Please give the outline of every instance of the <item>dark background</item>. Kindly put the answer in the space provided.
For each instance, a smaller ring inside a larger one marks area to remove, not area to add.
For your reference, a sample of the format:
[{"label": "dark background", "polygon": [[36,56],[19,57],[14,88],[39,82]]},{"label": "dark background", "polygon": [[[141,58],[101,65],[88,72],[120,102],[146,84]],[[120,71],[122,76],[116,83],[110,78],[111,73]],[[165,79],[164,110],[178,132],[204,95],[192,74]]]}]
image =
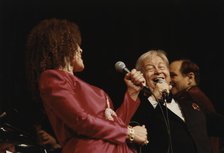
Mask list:
[{"label": "dark background", "polygon": [[198,64],[201,69],[201,82],[200,87],[210,98],[213,101],[217,111],[224,114],[223,89],[224,82],[223,80],[224,50],[223,39],[224,33],[224,0],[170,0],[126,1],[116,1],[78,0],[63,1],[56,0],[52,1],[42,0],[0,0],[0,7],[0,100],[1,104],[0,111],[3,111],[11,109],[32,110],[33,105],[26,90],[25,65],[25,47],[27,35],[33,26],[43,19],[52,17],[66,19],[76,22],[80,27],[82,35],[82,47],[84,51],[84,60],[86,68],[84,72],[78,74],[83,80],[103,88],[111,97],[114,101],[115,107],[118,107],[122,101],[125,88],[122,75],[116,72],[113,65],[119,60],[123,61],[129,69],[133,68],[139,55],[150,49],[162,49],[166,51],[170,60],[177,58],[189,58]]}]

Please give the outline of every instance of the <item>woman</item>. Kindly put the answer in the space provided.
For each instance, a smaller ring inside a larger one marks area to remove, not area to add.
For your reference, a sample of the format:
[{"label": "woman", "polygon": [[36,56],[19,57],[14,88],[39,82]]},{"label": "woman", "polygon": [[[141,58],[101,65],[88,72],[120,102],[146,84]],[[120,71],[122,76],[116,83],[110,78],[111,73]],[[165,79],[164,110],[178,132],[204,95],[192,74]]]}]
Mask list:
[{"label": "woman", "polygon": [[84,64],[82,59],[81,38],[79,29],[76,24],[66,20],[50,19],[41,21],[37,26],[35,26],[32,30],[28,38],[27,46],[28,50],[29,72],[31,72],[30,79],[33,91],[33,96],[38,98],[39,92],[43,103],[44,107],[57,138],[62,148],[62,153],[86,153],[84,152],[93,153],[105,152],[110,153],[114,152],[121,153],[126,153],[133,152],[133,150],[129,148],[126,142],[128,141],[135,142],[138,144],[144,144],[148,143],[147,138],[147,132],[144,126],[138,126],[132,127],[128,125],[140,102],[138,98],[138,95],[141,89],[141,85],[145,83],[142,73],[133,69],[130,73],[126,74],[124,80],[127,86],[127,91],[124,97],[124,101],[119,109],[114,113],[112,103],[108,95],[102,90],[85,82],[76,76],[76,72],[84,71]]}]

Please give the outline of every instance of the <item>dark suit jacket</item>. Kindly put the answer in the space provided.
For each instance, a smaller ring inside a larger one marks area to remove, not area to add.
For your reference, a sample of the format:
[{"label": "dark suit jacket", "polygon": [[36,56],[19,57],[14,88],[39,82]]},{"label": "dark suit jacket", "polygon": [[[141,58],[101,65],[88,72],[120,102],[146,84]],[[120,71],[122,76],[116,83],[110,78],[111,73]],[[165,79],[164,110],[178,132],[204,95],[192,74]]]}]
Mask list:
[{"label": "dark suit jacket", "polygon": [[186,91],[184,91],[178,95],[177,94],[177,98],[182,97],[191,97],[193,102],[194,101],[197,102],[197,103],[200,107],[203,112],[205,113],[207,121],[208,135],[211,136],[224,136],[224,116],[221,114],[215,112],[215,109],[211,101],[197,86],[194,86],[192,87]]},{"label": "dark suit jacket", "polygon": [[[212,152],[213,153],[220,153],[219,137],[216,136],[221,136],[221,133],[223,133],[224,131],[222,128],[220,133],[218,129],[214,129],[216,126],[218,122],[217,117],[215,117],[216,119],[215,118],[215,123],[216,124],[210,123],[214,121],[212,118],[215,116],[217,116],[215,112],[215,107],[214,107],[212,102],[198,86],[194,86],[190,88],[183,93],[182,93],[183,95],[192,97],[192,99],[198,103],[202,110],[206,115],[207,117],[207,121],[208,135],[209,135]],[[220,127],[219,124],[217,127]],[[221,120],[223,120],[222,118]],[[211,115],[212,114],[214,115]]]},{"label": "dark suit jacket", "polygon": [[[148,136],[149,144],[141,147],[142,153],[167,153],[170,148],[172,143],[173,153],[211,153],[211,149],[209,144],[209,140],[207,134],[206,121],[204,113],[201,110],[197,103],[196,103],[188,96],[184,97],[184,96],[177,99],[182,112],[185,118],[185,122],[178,117],[178,116],[161,104],[154,108],[145,96],[141,95],[141,104],[132,120],[135,121],[146,126],[148,130]],[[171,139],[171,143],[170,143],[169,139]]]}]

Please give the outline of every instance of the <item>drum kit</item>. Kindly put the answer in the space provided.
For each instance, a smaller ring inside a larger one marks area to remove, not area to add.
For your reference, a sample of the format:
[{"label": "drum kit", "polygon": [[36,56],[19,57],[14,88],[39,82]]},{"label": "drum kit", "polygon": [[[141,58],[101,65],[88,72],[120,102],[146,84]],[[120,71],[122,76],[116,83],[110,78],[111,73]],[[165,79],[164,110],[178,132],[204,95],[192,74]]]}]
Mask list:
[{"label": "drum kit", "polygon": [[6,112],[4,112],[0,114],[0,153],[47,153],[47,150],[41,146],[37,144],[35,140],[33,140],[32,136],[27,132],[11,124],[10,119],[9,121],[8,113]]}]

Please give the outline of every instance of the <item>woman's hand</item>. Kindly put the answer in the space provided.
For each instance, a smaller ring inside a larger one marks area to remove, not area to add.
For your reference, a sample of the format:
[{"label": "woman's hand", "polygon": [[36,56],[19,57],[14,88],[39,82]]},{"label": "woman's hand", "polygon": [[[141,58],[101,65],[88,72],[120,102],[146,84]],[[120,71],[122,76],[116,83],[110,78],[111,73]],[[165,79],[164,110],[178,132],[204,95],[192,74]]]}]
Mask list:
[{"label": "woman's hand", "polygon": [[128,129],[128,133],[129,139],[131,142],[136,142],[134,143],[145,145],[143,144],[148,144],[147,134],[147,130],[143,124],[142,126],[138,126],[130,127],[129,125]]}]

